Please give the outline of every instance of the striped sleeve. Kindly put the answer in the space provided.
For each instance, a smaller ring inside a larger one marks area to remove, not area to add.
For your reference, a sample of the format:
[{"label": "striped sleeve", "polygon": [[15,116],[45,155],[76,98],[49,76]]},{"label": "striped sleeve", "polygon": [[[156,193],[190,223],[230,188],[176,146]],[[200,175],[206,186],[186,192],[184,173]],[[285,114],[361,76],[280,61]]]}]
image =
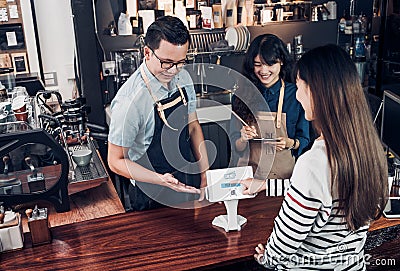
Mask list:
[{"label": "striped sleeve", "polygon": [[266,179],[266,196],[274,197],[281,196],[285,196],[288,189],[290,185],[290,179]]},{"label": "striped sleeve", "polygon": [[279,265],[288,267],[290,256],[296,253],[306,238],[310,233],[319,215],[323,216],[327,219],[330,214],[330,206],[324,206],[321,199],[323,190],[318,184],[318,180],[315,174],[303,164],[300,170],[294,171],[292,178],[292,183],[288,190],[278,215],[275,219],[273,231],[267,242],[264,256],[266,261],[265,266],[268,267]]}]

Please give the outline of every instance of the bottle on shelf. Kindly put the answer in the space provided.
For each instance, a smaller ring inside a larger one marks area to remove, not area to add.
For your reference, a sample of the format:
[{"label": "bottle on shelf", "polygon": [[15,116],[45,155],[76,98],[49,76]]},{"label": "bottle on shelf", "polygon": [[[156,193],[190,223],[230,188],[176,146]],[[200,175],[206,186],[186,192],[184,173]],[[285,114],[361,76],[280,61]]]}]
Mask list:
[{"label": "bottle on shelf", "polygon": [[247,26],[250,26],[254,24],[254,1],[250,0],[245,0],[245,9],[247,13],[246,18],[247,18],[246,22]]},{"label": "bottle on shelf", "polygon": [[289,41],[289,43],[287,43],[286,47],[287,45],[287,50],[290,55],[292,55],[292,45]]},{"label": "bottle on shelf", "polygon": [[326,4],[326,6],[329,12],[328,19],[331,20],[336,20],[337,16],[337,5],[335,1],[328,1]]},{"label": "bottle on shelf", "polygon": [[352,16],[352,28],[353,34],[360,34],[361,28],[361,20],[356,16]]},{"label": "bottle on shelf", "polygon": [[222,12],[222,8],[221,4],[213,4],[212,6],[213,16],[214,24],[215,28],[222,28],[223,26]]},{"label": "bottle on shelf", "polygon": [[321,15],[321,19],[324,21],[328,20],[328,17],[329,11],[325,5],[321,5],[319,9]]},{"label": "bottle on shelf", "polygon": [[346,24],[344,32],[349,35],[353,34],[353,21],[351,17],[347,17],[346,20]]},{"label": "bottle on shelf", "polygon": [[245,8],[245,1],[243,0],[238,0],[237,15],[237,20],[238,24],[240,23],[245,26],[246,26],[247,22],[247,17],[244,16],[247,16],[247,12]]},{"label": "bottle on shelf", "polygon": [[349,46],[348,51],[350,57],[353,58],[354,54],[354,47],[353,46]]},{"label": "bottle on shelf", "polygon": [[361,23],[361,25],[360,32],[364,34],[367,33],[368,24],[368,20],[365,14],[361,14],[359,18],[359,19]]},{"label": "bottle on shelf", "polygon": [[345,31],[346,23],[346,13],[344,9],[343,15],[339,21],[339,28],[340,32],[344,32]]},{"label": "bottle on shelf", "polygon": [[303,54],[304,53],[303,48],[303,36],[301,35],[298,35],[294,36],[293,45],[294,43],[294,55],[296,60],[299,60]]},{"label": "bottle on shelf", "polygon": [[365,40],[364,36],[357,36],[355,40],[355,58],[365,58],[366,54],[365,53]]},{"label": "bottle on shelf", "polygon": [[365,43],[365,39],[363,35],[361,35],[356,37],[355,41],[354,60],[355,65],[361,82],[364,86],[364,82],[366,70],[366,56]]},{"label": "bottle on shelf", "polygon": [[236,1],[227,1],[226,7],[225,22],[225,26],[228,27],[235,26],[237,23],[237,8]]}]

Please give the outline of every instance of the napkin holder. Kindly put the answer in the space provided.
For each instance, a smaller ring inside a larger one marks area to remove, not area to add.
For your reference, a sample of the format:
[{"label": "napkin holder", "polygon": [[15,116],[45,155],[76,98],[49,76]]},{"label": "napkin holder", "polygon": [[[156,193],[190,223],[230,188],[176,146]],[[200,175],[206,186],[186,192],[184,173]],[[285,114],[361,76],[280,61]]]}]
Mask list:
[{"label": "napkin holder", "polygon": [[9,211],[5,212],[4,223],[0,224],[0,252],[22,248],[24,239],[20,214]]},{"label": "napkin holder", "polygon": [[46,191],[45,182],[44,174],[39,172],[35,173],[27,177],[30,193],[41,192]]},{"label": "napkin holder", "polygon": [[33,246],[38,245],[51,243],[51,234],[50,232],[48,219],[47,208],[39,208],[35,207],[32,214],[28,216],[28,226],[31,234],[32,244]]}]

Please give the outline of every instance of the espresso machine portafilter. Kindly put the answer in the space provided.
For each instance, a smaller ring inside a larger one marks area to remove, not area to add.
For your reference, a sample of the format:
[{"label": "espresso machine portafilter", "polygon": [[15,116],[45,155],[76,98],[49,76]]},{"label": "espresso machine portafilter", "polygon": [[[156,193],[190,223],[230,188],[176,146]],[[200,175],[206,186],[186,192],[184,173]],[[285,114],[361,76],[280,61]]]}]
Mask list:
[{"label": "espresso machine portafilter", "polygon": [[69,135],[67,136],[78,137],[79,140],[81,136],[83,136],[86,131],[87,114],[90,113],[90,107],[86,105],[85,98],[80,98],[73,100],[67,100],[61,104],[61,109],[64,121],[63,122],[63,130]]}]

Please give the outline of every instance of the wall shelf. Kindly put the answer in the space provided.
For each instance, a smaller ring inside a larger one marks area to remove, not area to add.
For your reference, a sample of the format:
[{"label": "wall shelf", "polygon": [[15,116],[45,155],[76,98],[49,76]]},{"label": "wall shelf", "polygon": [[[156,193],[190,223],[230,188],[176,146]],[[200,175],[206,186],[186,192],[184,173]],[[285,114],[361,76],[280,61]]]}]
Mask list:
[{"label": "wall shelf", "polygon": [[[23,27],[23,23],[20,0],[16,0],[12,2],[1,1],[0,9],[2,9],[3,17],[4,21],[0,21],[0,38],[1,42],[0,55],[0,68],[16,68],[14,63],[18,63],[17,69],[19,69],[18,74],[29,73],[29,68],[27,52],[26,45],[25,35]],[[15,38],[16,45],[12,45],[8,44]],[[14,37],[8,35],[14,31]],[[5,18],[4,14],[7,14],[7,21]],[[19,63],[22,61],[24,63]]]}]

